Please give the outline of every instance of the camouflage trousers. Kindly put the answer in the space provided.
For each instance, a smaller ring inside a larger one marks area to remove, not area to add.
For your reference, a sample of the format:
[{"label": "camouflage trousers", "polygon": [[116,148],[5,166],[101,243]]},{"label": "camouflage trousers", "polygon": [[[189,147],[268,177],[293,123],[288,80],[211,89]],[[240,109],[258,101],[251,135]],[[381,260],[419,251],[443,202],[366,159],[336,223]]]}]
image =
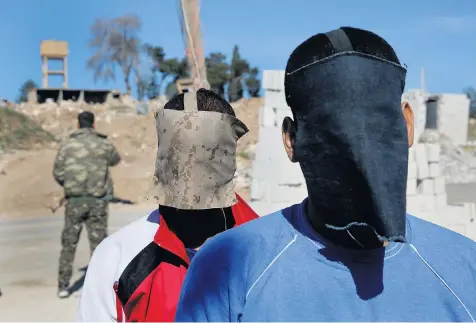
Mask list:
[{"label": "camouflage trousers", "polygon": [[59,274],[58,285],[59,289],[64,289],[69,287],[70,282],[72,275],[72,267],[77,246],[84,223],[87,229],[91,255],[102,240],[107,237],[108,209],[108,202],[92,198],[83,200],[68,200],[65,209],[65,221],[61,239],[62,247],[59,260]]}]

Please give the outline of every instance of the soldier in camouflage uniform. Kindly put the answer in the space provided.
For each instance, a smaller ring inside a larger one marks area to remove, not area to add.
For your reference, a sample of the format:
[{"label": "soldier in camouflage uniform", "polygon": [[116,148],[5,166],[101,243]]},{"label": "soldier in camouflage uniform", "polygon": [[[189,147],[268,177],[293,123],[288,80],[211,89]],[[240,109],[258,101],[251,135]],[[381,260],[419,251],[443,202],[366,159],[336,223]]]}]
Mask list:
[{"label": "soldier in camouflage uniform", "polygon": [[108,204],[107,198],[113,196],[113,185],[109,171],[109,167],[117,165],[121,159],[115,147],[107,140],[107,136],[99,133],[94,129],[94,114],[87,111],[79,114],[78,118],[79,128],[67,137],[61,145],[54,164],[53,174],[56,182],[64,188],[64,195],[67,201],[65,208],[65,223],[61,238],[62,248],[59,261],[58,297],[64,298],[69,296],[69,285],[72,274],[72,265],[83,224],[86,224],[90,246],[91,254],[102,240],[107,237]]}]

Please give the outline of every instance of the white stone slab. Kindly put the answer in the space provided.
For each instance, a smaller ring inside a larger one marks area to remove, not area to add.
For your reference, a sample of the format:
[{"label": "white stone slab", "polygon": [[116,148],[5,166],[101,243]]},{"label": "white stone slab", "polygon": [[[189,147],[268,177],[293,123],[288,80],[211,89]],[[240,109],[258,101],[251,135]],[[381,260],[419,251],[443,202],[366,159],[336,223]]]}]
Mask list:
[{"label": "white stone slab", "polygon": [[469,108],[470,101],[465,94],[440,94],[437,103],[437,124],[439,132],[440,132],[446,135],[451,139],[453,143],[461,145],[465,144],[467,140],[468,132]]},{"label": "white stone slab", "polygon": [[444,194],[446,191],[446,180],[444,176],[440,176],[433,178],[433,183],[434,187],[433,189],[435,194]]},{"label": "white stone slab", "polygon": [[415,161],[418,163],[428,163],[428,158],[427,160],[425,145],[423,144],[416,144],[415,146],[414,144],[415,156]]},{"label": "white stone slab", "polygon": [[289,203],[289,205],[300,203],[307,196],[307,192],[306,187],[304,184],[297,186],[292,186],[286,185],[280,184],[282,185],[276,185],[271,188],[270,193],[270,202],[275,203]]},{"label": "white stone slab", "polygon": [[408,155],[408,159],[409,163],[411,162],[415,162],[415,151],[414,144],[413,146],[409,148]]},{"label": "white stone slab", "polygon": [[286,108],[287,104],[285,98],[284,90],[266,90],[264,96],[264,105],[268,107],[281,108]]},{"label": "white stone slab", "polygon": [[417,162],[417,177],[419,180],[423,180],[428,178],[429,176],[429,167],[428,163],[424,162]]},{"label": "white stone slab", "polygon": [[262,80],[262,85],[263,89],[268,90],[284,90],[284,86],[285,72],[284,70],[265,70],[263,71]]},{"label": "white stone slab", "polygon": [[422,179],[424,180],[420,180],[417,185],[418,191],[419,194],[426,195],[430,195],[434,194],[434,183],[433,179]]},{"label": "white stone slab", "polygon": [[290,117],[292,120],[293,116],[291,110],[289,107],[284,107],[286,108],[278,108],[276,112],[277,116],[276,117],[276,122],[280,128],[281,126],[282,128],[282,123],[285,117]]},{"label": "white stone slab", "polygon": [[447,204],[448,206],[447,199],[447,194],[443,193],[444,194],[436,194],[435,197],[435,204],[436,208],[440,210],[446,208]]},{"label": "white stone slab", "polygon": [[414,162],[409,162],[408,167],[408,173],[407,178],[410,179],[417,179],[417,164]]},{"label": "white stone slab", "polygon": [[426,155],[428,162],[432,163],[439,162],[440,158],[441,149],[439,144],[425,144],[426,154]]},{"label": "white stone slab", "polygon": [[407,179],[407,183],[406,194],[408,196],[416,195],[418,194],[417,187],[417,179],[415,178],[413,179]]},{"label": "white stone slab", "polygon": [[266,191],[267,189],[267,185],[261,181],[255,178],[253,178],[251,183],[250,192],[250,196],[251,200],[265,200],[267,197]]},{"label": "white stone slab", "polygon": [[440,165],[438,162],[434,163],[430,162],[429,165],[429,176],[430,178],[434,178],[440,176],[441,174]]},{"label": "white stone slab", "polygon": [[261,108],[261,114],[260,112],[261,122],[261,126],[264,127],[275,127],[276,125],[276,110],[270,107],[266,107]]}]

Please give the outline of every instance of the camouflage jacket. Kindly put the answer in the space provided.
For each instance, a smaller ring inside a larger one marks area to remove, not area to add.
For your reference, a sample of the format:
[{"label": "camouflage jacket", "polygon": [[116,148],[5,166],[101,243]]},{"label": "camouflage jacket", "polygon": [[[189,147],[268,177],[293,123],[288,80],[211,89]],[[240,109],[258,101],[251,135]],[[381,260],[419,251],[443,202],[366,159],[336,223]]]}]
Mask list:
[{"label": "camouflage jacket", "polygon": [[81,196],[102,197],[106,195],[113,195],[113,186],[109,171],[109,167],[117,165],[121,159],[119,154],[115,147],[107,140],[107,136],[101,134],[92,129],[83,128],[75,131],[64,140],[61,145],[55,160],[53,171],[53,175],[57,183],[63,186],[65,197],[76,197]]}]

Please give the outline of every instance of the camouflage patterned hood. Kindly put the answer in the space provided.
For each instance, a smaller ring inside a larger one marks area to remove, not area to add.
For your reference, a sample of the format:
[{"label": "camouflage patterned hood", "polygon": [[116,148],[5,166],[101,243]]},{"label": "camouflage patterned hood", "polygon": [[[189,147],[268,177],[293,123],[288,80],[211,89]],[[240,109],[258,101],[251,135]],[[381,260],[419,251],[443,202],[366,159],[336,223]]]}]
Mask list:
[{"label": "camouflage patterned hood", "polygon": [[168,206],[182,209],[204,209],[228,207],[234,205],[237,201],[234,189],[233,179],[236,169],[236,150],[237,140],[249,131],[245,124],[233,116],[216,112],[198,111],[195,93],[186,93],[184,97],[184,111],[162,109],[156,112],[156,124],[158,139],[158,147],[154,180],[155,195],[160,205]]}]

